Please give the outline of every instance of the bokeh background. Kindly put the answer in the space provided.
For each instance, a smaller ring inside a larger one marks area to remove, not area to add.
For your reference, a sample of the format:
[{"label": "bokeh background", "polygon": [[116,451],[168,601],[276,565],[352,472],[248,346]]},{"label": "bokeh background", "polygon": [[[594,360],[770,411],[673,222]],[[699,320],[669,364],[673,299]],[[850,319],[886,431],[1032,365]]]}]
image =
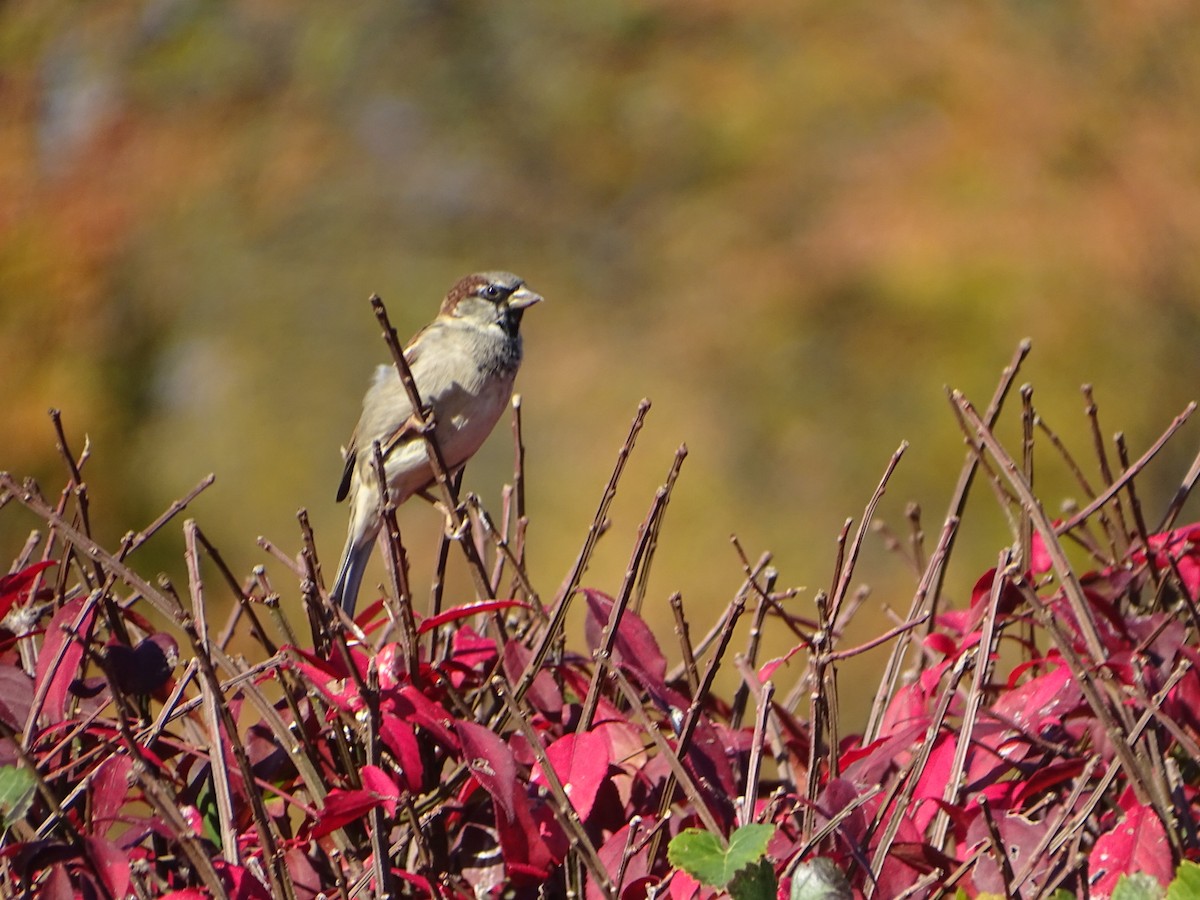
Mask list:
[{"label": "bokeh background", "polygon": [[[456,277],[484,267],[517,270],[550,301],[527,316],[523,393],[529,458],[530,572],[543,594],[552,595],[577,550],[639,398],[655,402],[588,583],[615,590],[642,516],[681,441],[690,449],[651,579],[650,616],[678,588],[701,632],[742,580],[728,537],[736,532],[752,556],[769,548],[802,613],[831,576],[838,527],[860,511],[899,441],[912,442],[880,512],[901,531],[905,503],[920,502],[933,542],[964,453],[942,386],[955,385],[983,404],[1021,337],[1034,339],[1022,379],[1035,383],[1035,404],[1086,461],[1091,455],[1079,384],[1094,383],[1106,434],[1121,429],[1139,454],[1200,387],[1200,6],[1175,0],[1103,3],[767,2],[550,2],[171,0],[82,4],[55,0],[8,0],[0,19],[0,466],[57,489],[63,478],[46,409],[60,407],[77,450],[90,437],[89,475],[97,533],[108,542],[149,521],[211,470],[218,480],[190,511],[240,573],[268,559],[254,544],[260,533],[295,552],[297,507],[309,509],[327,568],[337,559],[345,522],[332,494],[371,367],[388,359],[365,298],[379,291],[403,335],[420,328]],[[994,559],[1007,534],[986,488],[973,502],[949,584],[959,595]],[[874,591],[861,616],[864,637],[887,626],[885,608],[907,608],[914,577],[872,538],[858,579]],[[1191,461],[1199,432],[1190,425],[1139,483],[1153,521]],[[494,508],[512,460],[504,426],[468,471],[468,483]],[[420,578],[440,523],[426,506],[410,503],[401,517]],[[144,569],[182,572],[180,531],[175,527],[138,552]],[[1042,450],[1038,475],[1049,506],[1079,492]],[[12,506],[0,513],[0,537],[10,559],[35,523]]]}]

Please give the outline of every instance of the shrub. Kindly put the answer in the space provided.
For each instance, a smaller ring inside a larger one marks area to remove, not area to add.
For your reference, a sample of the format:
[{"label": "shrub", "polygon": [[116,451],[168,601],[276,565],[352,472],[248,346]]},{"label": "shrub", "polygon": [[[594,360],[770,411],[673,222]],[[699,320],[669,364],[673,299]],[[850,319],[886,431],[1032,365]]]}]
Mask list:
[{"label": "shrub", "polygon": [[[1023,394],[1025,447],[1039,434],[1078,474],[1087,504],[1065,520],[1051,520],[1029,482],[1030,453],[1010,454],[992,431],[1028,347],[1022,346],[984,413],[952,394],[969,452],[936,545],[928,552],[913,538],[922,576],[904,620],[861,647],[843,647],[853,569],[901,447],[855,528],[842,531],[831,589],[815,597],[816,621],[805,620],[765,559],[745,562],[745,582],[698,642],[676,597],[678,663],[673,664],[635,608],[684,453],[681,449],[639,532],[625,579],[607,593],[580,583],[649,405],[640,406],[577,560],[556,595],[544,604],[524,576],[521,491],[508,491],[498,525],[442,473],[438,488],[452,525],[438,558],[438,582],[457,543],[475,579],[476,597],[417,614],[392,510],[385,540],[392,590],[351,622],[330,605],[308,526],[296,558],[266,546],[300,588],[305,624],[289,620],[265,568],[239,580],[193,520],[182,524],[187,591],[137,573],[135,552],[150,534],[170,524],[205,484],[114,550],[92,540],[82,464],[58,432],[69,480],[55,503],[30,484],[0,473],[0,505],[26,508],[43,523],[1,582],[0,728],[1,893],[54,897],[581,896],[594,897],[825,896],[909,897],[1068,894],[1160,896],[1179,871],[1173,896],[1185,896],[1196,852],[1200,701],[1197,649],[1200,526],[1175,523],[1200,470],[1193,465],[1166,511],[1150,526],[1135,483],[1193,406],[1137,461],[1118,440],[1116,470],[1100,452],[1104,483],[1095,491]],[[1012,541],[985,567],[965,608],[951,608],[941,588],[969,490],[982,472],[1013,523]],[[867,647],[891,646],[863,733],[839,735],[838,665]],[[201,558],[212,563],[237,604],[219,631],[208,618]],[[777,660],[758,660],[758,638],[769,622],[794,633],[795,649]],[[587,605],[582,647],[562,632],[570,603]],[[732,698],[713,693],[717,667],[735,665],[742,681]],[[252,662],[226,652],[235,630],[249,633],[261,651]],[[743,615],[752,623],[742,652],[730,654]],[[1069,540],[1090,562],[1082,572],[1063,549]]]}]

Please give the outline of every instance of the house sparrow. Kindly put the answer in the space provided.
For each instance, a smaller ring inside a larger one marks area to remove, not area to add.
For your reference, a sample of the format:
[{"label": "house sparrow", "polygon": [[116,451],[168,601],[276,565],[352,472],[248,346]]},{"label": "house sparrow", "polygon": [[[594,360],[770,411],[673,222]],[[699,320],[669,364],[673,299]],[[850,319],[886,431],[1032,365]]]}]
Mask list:
[{"label": "house sparrow", "polygon": [[[524,311],[544,298],[528,289],[521,278],[508,272],[484,272],[463,277],[448,292],[434,321],[419,332],[404,350],[422,403],[432,406],[435,424],[434,434],[449,472],[459,468],[480,448],[510,401],[513,385],[523,354],[519,328]],[[381,524],[381,499],[372,447],[379,442],[392,500],[398,505],[433,482],[435,478],[408,396],[394,365],[379,365],[364,399],[362,416],[344,453],[345,467],[336,499],[350,498],[349,533],[330,595],[352,616],[363,575]]]}]

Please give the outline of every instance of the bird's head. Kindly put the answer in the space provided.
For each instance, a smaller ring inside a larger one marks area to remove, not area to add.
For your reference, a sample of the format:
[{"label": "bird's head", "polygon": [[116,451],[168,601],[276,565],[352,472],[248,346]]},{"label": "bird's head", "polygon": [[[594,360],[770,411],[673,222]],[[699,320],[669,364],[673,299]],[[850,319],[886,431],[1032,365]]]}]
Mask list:
[{"label": "bird's head", "polygon": [[461,279],[453,286],[444,299],[440,312],[441,316],[478,322],[482,324],[497,324],[513,335],[517,332],[525,309],[543,300],[542,296],[529,289],[521,278],[511,273],[495,271],[472,274]]}]

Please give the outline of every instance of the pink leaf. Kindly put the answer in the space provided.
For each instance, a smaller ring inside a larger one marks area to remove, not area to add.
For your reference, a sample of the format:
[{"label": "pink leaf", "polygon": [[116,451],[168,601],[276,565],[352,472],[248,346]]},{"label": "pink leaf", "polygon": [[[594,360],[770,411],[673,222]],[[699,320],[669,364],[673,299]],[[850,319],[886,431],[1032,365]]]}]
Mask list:
[{"label": "pink leaf", "polygon": [[[1045,880],[1040,870],[1048,865],[1050,856],[1035,861],[1033,854],[1049,826],[1043,822],[1032,822],[1020,815],[1010,812],[995,816],[995,823],[1000,836],[1002,848],[1008,857],[1011,868],[1014,872],[1022,871],[1027,864],[1034,865],[1033,882],[1039,885]],[[991,853],[985,853],[976,864],[973,877],[975,887],[984,893],[1004,894],[1004,882],[999,862]],[[966,845],[970,847],[989,840],[987,821],[979,814],[967,829]],[[1038,893],[1030,884],[1030,896]]]},{"label": "pink leaf", "polygon": [[1051,571],[1053,564],[1041,534],[1035,531],[1032,536],[1030,550],[1030,569],[1033,574],[1040,575]]},{"label": "pink leaf", "polygon": [[396,808],[396,802],[399,798],[400,792],[394,781],[377,766],[368,765],[363,767],[361,775],[364,788],[370,791],[379,799],[389,816],[394,816]]},{"label": "pink leaf", "polygon": [[1097,898],[1109,897],[1121,876],[1140,872],[1152,875],[1165,887],[1171,882],[1173,876],[1171,852],[1162,823],[1152,809],[1142,806],[1135,806],[1126,812],[1124,819],[1112,829],[1098,838],[1089,857],[1089,869],[1092,879],[1091,896]]},{"label": "pink leaf", "polygon": [[525,800],[517,774],[516,764],[511,751],[505,742],[489,729],[472,722],[458,721],[456,727],[462,746],[464,760],[480,785],[489,793],[502,812],[511,819],[515,816],[518,799]]},{"label": "pink leaf", "polygon": [[31,709],[33,698],[33,680],[15,665],[0,666],[0,720],[16,731],[23,731]]},{"label": "pink leaf", "polygon": [[1066,665],[1058,665],[1051,670],[1002,695],[994,707],[995,711],[1006,719],[1037,735],[1044,720],[1051,719],[1058,720],[1076,708],[1082,701],[1082,695]]},{"label": "pink leaf", "polygon": [[301,849],[294,847],[285,852],[285,862],[291,880],[296,891],[297,900],[314,900],[318,895],[322,895],[323,889],[322,879],[309,858]]}]

